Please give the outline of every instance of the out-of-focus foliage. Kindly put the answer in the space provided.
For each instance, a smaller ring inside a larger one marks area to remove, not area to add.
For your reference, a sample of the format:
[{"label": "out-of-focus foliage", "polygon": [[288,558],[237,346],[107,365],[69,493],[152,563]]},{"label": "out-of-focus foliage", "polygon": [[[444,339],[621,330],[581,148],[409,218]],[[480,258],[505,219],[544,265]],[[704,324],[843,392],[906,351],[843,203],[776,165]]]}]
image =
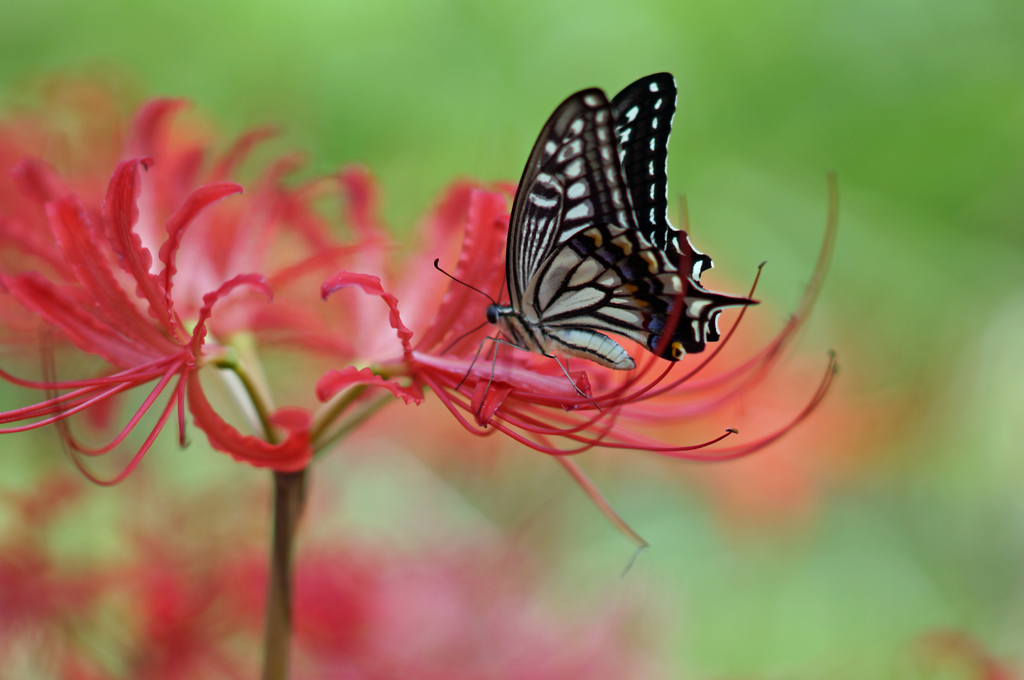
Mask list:
[{"label": "out-of-focus foliage", "polygon": [[[967,649],[1024,664],[1024,455],[1024,85],[1024,4],[1011,1],[819,2],[479,3],[352,2],[220,3],[35,2],[9,0],[0,7],[0,98],[7,109],[38,102],[40,83],[56,74],[88,74],[117,84],[128,109],[146,95],[188,96],[231,134],[267,121],[284,127],[284,145],[309,151],[312,171],[327,172],[350,160],[363,162],[382,178],[390,222],[404,234],[453,176],[515,180],[545,116],[570,92],[596,84],[612,92],[650,71],[672,71],[681,95],[670,152],[669,191],[686,193],[694,242],[717,260],[708,285],[736,290],[768,259],[753,328],[776,329],[804,286],[825,222],[825,171],[837,170],[841,190],[840,243],[821,300],[791,368],[798,377],[825,346],[837,349],[843,372],[826,405],[804,429],[747,462],[712,469],[657,463],[624,454],[591,456],[582,460],[627,519],[653,546],[626,577],[651,589],[640,630],[658,627],[664,663],[689,677],[933,677],[918,656],[959,660],[943,672],[982,677]],[[310,529],[315,535],[410,546],[427,529],[447,538],[485,526],[522,540],[546,557],[553,600],[630,598],[616,577],[630,550],[547,460],[518,452],[497,453],[495,439],[467,443],[454,428],[442,429],[436,404],[415,412],[394,405],[379,416],[379,427],[328,457],[318,469],[313,494],[343,493],[338,523]],[[187,496],[217,484],[260,485],[263,479],[211,457],[199,440],[183,454],[170,443],[145,463],[148,479]],[[2,441],[0,486],[25,489],[57,455],[56,439],[43,435]],[[140,495],[90,489],[103,500],[69,532],[69,542],[117,551],[117,518]],[[783,418],[800,395],[798,381],[773,385],[748,406]],[[7,389],[2,408],[14,408],[24,396]],[[398,421],[416,429],[414,436],[394,435]]]}]

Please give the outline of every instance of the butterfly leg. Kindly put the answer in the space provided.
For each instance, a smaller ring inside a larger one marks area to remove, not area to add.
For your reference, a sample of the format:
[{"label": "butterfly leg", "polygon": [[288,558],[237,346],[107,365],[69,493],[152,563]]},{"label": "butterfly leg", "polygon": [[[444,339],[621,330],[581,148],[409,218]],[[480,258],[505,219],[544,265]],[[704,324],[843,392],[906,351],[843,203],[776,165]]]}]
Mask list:
[{"label": "butterfly leg", "polygon": [[578,394],[585,398],[589,398],[589,395],[585,394],[576,384],[572,378],[568,368],[569,358],[566,358],[566,363],[564,366],[557,356],[545,354],[544,356],[554,359]]},{"label": "butterfly leg", "polygon": [[489,340],[496,340],[488,335],[480,343],[472,361],[466,373],[460,382],[456,385],[455,390],[457,392],[468,378],[475,364],[478,359],[484,345]]},{"label": "butterfly leg", "polygon": [[[524,351],[530,351],[525,348],[503,339],[499,337],[489,337],[484,340],[491,339],[494,344],[494,350],[492,358],[492,365],[489,379],[484,392],[485,396],[489,392],[490,388],[493,383],[497,357],[497,346],[501,344]],[[480,407],[475,415],[479,417],[483,409],[484,401],[482,399]]]}]

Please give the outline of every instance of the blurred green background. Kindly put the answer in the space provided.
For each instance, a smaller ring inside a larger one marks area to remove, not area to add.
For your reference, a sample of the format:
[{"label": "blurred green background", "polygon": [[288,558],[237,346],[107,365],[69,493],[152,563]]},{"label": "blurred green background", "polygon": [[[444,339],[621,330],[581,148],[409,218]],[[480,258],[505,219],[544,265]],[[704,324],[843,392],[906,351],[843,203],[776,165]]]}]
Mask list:
[{"label": "blurred green background", "polygon": [[[1024,5],[1017,0],[288,3],[7,0],[0,6],[0,103],[20,106],[52,74],[120,74],[138,98],[162,94],[188,97],[230,137],[255,124],[277,123],[286,131],[282,145],[308,151],[312,172],[358,160],[381,178],[388,220],[399,233],[410,234],[417,219],[454,177],[515,180],[545,117],[571,91],[599,85],[611,94],[646,73],[673,71],[680,87],[670,154],[670,192],[686,193],[695,243],[716,258],[711,287],[736,287],[767,259],[760,312],[768,329],[794,307],[811,271],[826,217],[825,172],[836,170],[841,185],[840,238],[819,305],[795,352],[809,366],[837,350],[843,371],[827,406],[801,436],[785,440],[760,455],[759,463],[709,469],[679,465],[678,475],[642,456],[592,456],[582,462],[652,548],[622,582],[618,575],[631,550],[548,460],[520,451],[495,474],[431,464],[385,438],[357,440],[354,445],[373,454],[328,456],[318,471],[325,489],[344,489],[336,540],[448,542],[482,528],[515,526],[529,516],[529,546],[544,556],[552,597],[597,601],[636,598],[653,654],[672,677],[908,678],[905,665],[919,639],[937,630],[959,630],[980,642],[992,655],[1024,668]],[[185,452],[154,450],[144,468],[187,495],[217,485],[265,485],[263,475],[230,463],[197,443]],[[28,444],[0,457],[0,484],[18,487],[39,474],[39,457]],[[803,470],[798,488],[763,491],[774,464]],[[88,524],[97,535],[116,511],[118,489],[88,491],[113,508]],[[723,511],[722,488],[756,489],[737,510]],[[421,517],[426,498],[435,506],[427,530]],[[792,494],[812,500],[787,510]],[[809,390],[790,397],[791,414]]]}]

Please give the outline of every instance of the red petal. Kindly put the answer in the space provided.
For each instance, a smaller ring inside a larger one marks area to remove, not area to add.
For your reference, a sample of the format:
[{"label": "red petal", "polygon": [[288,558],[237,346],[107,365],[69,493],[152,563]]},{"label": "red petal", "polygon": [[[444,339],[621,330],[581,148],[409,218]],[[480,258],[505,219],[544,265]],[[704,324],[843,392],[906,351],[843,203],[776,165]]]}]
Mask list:
[{"label": "red petal", "polygon": [[169,333],[173,333],[174,328],[166,302],[166,296],[158,277],[150,273],[152,258],[150,252],[142,246],[141,239],[133,230],[139,216],[137,200],[141,192],[141,180],[138,166],[146,161],[142,159],[132,159],[119,164],[111,179],[103,206],[103,215],[111,245],[118,255],[121,267],[137,281],[137,295],[148,301],[151,314]]},{"label": "red petal", "polygon": [[422,396],[418,390],[410,389],[376,375],[368,367],[358,370],[354,367],[348,366],[341,370],[332,369],[321,378],[317,385],[317,397],[321,402],[325,402],[344,389],[354,384],[364,384],[385,388],[395,396],[402,399],[407,404],[413,403],[418,404],[422,403]]},{"label": "red petal", "polygon": [[[525,394],[559,398],[566,398],[576,402],[580,397],[573,384],[563,375],[551,376],[542,374],[533,369],[505,361],[499,361],[494,364],[486,360],[479,360],[473,363],[468,359],[457,359],[432,355],[416,351],[413,355],[413,359],[418,368],[429,371],[436,376],[443,376],[453,384],[468,378],[471,383],[482,382],[504,383]],[[575,380],[583,390],[589,390],[589,381],[580,377]]]},{"label": "red petal", "polygon": [[197,323],[193,331],[191,342],[191,348],[193,356],[198,357],[206,335],[206,324],[211,315],[214,304],[237,287],[244,285],[252,286],[272,299],[273,295],[263,276],[258,274],[241,274],[224,283],[215,291],[203,296],[203,305],[200,310]]},{"label": "red petal", "polygon": [[108,323],[127,336],[150,346],[151,350],[160,355],[178,349],[146,319],[139,312],[134,303],[117,282],[108,264],[107,254],[96,240],[95,232],[89,226],[80,203],[75,196],[68,196],[45,206],[54,237],[60,247],[66,262],[79,282],[105,316]]},{"label": "red petal", "polygon": [[428,246],[448,238],[455,232],[465,226],[470,203],[473,192],[476,188],[472,183],[463,181],[454,183],[446,190],[444,195],[427,219],[427,227],[426,242]]},{"label": "red petal", "polygon": [[[456,279],[496,297],[504,279],[504,254],[508,220],[506,212],[507,202],[502,194],[477,190],[471,194],[464,242],[458,265],[453,275]],[[423,334],[417,346],[417,351],[429,351],[446,338],[456,338],[484,322],[486,307],[491,303],[485,297],[461,284],[452,281],[429,328]]]},{"label": "red petal", "polygon": [[131,140],[129,149],[132,155],[141,156],[158,157],[161,151],[162,141],[161,136],[169,123],[172,116],[189,104],[186,100],[178,99],[160,98],[146,103],[138,110],[132,125]]},{"label": "red petal", "polygon": [[394,296],[384,290],[378,277],[370,275],[346,272],[339,272],[330,277],[322,286],[322,296],[325,300],[337,290],[353,286],[359,286],[367,294],[379,296],[388,306],[390,310],[389,320],[391,327],[395,329],[403,347],[403,352],[407,358],[411,358],[411,343],[412,331],[405,326],[400,317],[398,309],[398,301]]},{"label": "red petal", "polygon": [[64,267],[64,259],[50,236],[35,223],[27,223],[20,220],[8,219],[0,214],[0,235],[6,247],[10,247],[18,251],[20,255],[33,255],[42,259],[51,265],[59,273]]},{"label": "red petal", "polygon": [[[216,182],[199,187],[188,196],[184,203],[168,220],[166,227],[169,236],[161,248],[159,256],[164,265],[161,277],[165,295],[165,303],[169,311],[173,309],[172,291],[173,279],[176,272],[176,255],[185,231],[201,212],[214,203],[233,194],[240,193],[244,190],[240,185],[229,182]],[[176,325],[172,314],[170,314],[170,321],[176,334]]]},{"label": "red petal", "polygon": [[193,374],[188,383],[189,410],[193,414],[197,426],[206,433],[212,447],[230,455],[236,460],[248,463],[256,467],[267,468],[283,472],[299,471],[309,464],[313,454],[309,429],[312,419],[308,413],[293,408],[278,410],[271,419],[274,424],[287,430],[286,440],[279,444],[271,444],[254,436],[244,435],[224,421],[213,409],[205,396],[197,376]]},{"label": "red petal", "polygon": [[11,175],[18,190],[29,199],[41,204],[58,199],[68,194],[68,190],[59,176],[53,168],[42,160],[31,158],[22,161],[11,170]]},{"label": "red petal", "polygon": [[487,383],[490,381],[479,381],[476,386],[471,402],[476,421],[480,425],[487,425],[512,390],[510,386],[503,383]]},{"label": "red petal", "polygon": [[14,277],[0,276],[0,282],[23,306],[39,315],[46,322],[63,330],[74,345],[86,352],[100,355],[112,365],[122,368],[128,368],[149,362],[162,356],[147,346],[125,337],[117,330],[99,319],[87,309],[88,304],[66,287],[58,287],[34,271]]},{"label": "red petal", "polygon": [[379,213],[379,191],[374,180],[368,171],[363,166],[353,165],[344,169],[338,177],[343,191],[347,199],[347,219],[354,228],[361,239],[367,240],[384,238],[387,230],[383,228]]},{"label": "red petal", "polygon": [[277,135],[277,128],[265,126],[250,131],[240,137],[216,163],[211,173],[211,180],[224,180],[231,176],[238,165],[242,163],[249,154],[254,146],[260,142]]}]

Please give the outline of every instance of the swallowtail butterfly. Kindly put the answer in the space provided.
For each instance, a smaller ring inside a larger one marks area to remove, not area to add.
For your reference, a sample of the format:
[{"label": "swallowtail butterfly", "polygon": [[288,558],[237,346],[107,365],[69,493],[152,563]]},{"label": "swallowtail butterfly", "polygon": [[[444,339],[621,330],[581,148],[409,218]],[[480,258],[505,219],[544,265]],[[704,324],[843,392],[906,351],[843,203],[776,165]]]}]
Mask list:
[{"label": "swallowtail butterfly", "polygon": [[[718,318],[722,308],[753,303],[750,299],[707,291],[700,284],[700,275],[712,266],[711,258],[693,248],[686,233],[673,228],[667,217],[667,147],[676,106],[677,88],[672,74],[658,73],[633,82],[609,102],[603,91],[595,88],[574,93],[557,108],[542,129],[527,162],[513,205],[506,247],[506,273],[511,304],[489,306],[486,316],[516,347],[543,354],[585,358],[614,369],[629,370],[636,366],[631,356],[604,332],[622,335],[673,361],[704,349],[706,342],[719,340]],[[683,309],[674,315],[678,320],[669,340],[662,340],[680,292]]]}]

